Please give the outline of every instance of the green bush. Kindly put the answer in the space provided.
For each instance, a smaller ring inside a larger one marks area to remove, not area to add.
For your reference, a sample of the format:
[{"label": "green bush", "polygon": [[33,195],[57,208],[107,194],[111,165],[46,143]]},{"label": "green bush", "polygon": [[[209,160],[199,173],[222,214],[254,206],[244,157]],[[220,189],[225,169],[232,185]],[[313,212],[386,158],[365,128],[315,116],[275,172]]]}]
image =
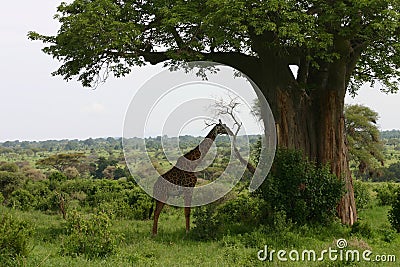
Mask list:
[{"label": "green bush", "polygon": [[29,244],[30,240],[30,236],[33,230],[29,225],[29,223],[16,217],[10,214],[4,213],[0,217],[0,263],[5,264],[1,266],[13,266],[15,262],[18,257],[25,257],[29,255],[30,249]]},{"label": "green bush", "polygon": [[251,195],[242,193],[232,198],[196,208],[193,215],[195,226],[192,232],[197,239],[213,239],[229,233],[242,234],[250,231],[263,224],[268,226],[272,229],[279,231],[294,223],[300,225],[308,223],[321,223],[329,222],[336,213],[336,207],[344,192],[343,182],[330,172],[327,166],[317,167],[314,163],[304,160],[300,152],[289,150],[279,150],[276,156],[272,172],[267,178],[259,191]]},{"label": "green bush", "polygon": [[28,191],[24,189],[18,189],[13,192],[12,192],[8,205],[13,208],[15,208],[26,211],[31,209],[35,207],[36,203],[36,200],[34,196]]},{"label": "green bush", "polygon": [[207,205],[201,206],[195,208],[193,214],[194,222],[195,226],[191,233],[195,239],[204,240],[215,239],[218,233],[219,223],[218,218],[216,213],[217,203],[211,203]]},{"label": "green bush", "polygon": [[99,258],[104,258],[113,254],[116,253],[117,243],[118,236],[110,232],[111,224],[111,220],[108,215],[102,212],[88,216],[85,216],[75,211],[68,215],[66,228],[67,234],[61,246],[61,255],[76,256],[83,255],[90,259]]},{"label": "green bush", "polygon": [[58,171],[55,171],[51,173],[48,178],[49,180],[49,189],[52,190],[58,189],[61,183],[65,182],[67,180],[67,176],[64,174]]},{"label": "green bush", "polygon": [[232,224],[240,224],[250,226],[255,226],[260,223],[261,219],[261,210],[263,207],[263,201],[257,198],[251,197],[246,194],[241,194],[217,207],[217,210],[219,221],[222,226]]},{"label": "green bush", "polygon": [[43,211],[54,210],[58,210],[59,208],[59,204],[54,202],[54,197],[55,193],[49,189],[49,181],[47,180],[35,181],[31,181],[27,180],[29,181],[25,184],[24,188],[28,191],[34,196],[36,200],[36,204],[35,209]]},{"label": "green bush", "polygon": [[392,228],[388,225],[382,225],[378,230],[378,231],[381,236],[381,240],[386,241],[384,242],[390,243],[394,240],[396,239],[397,233],[396,235],[396,230]]},{"label": "green bush", "polygon": [[219,202],[212,203],[195,209],[193,214],[195,227],[192,232],[196,239],[214,239],[228,233],[237,234],[245,233],[255,228],[261,224],[262,220],[264,205],[264,201],[256,197],[251,196],[247,193],[242,193],[232,198],[233,193],[228,200],[222,200]]},{"label": "green bush", "polygon": [[390,223],[395,230],[400,233],[400,191],[399,189],[395,195],[396,197],[395,201],[393,201],[391,209],[389,210],[388,217]]},{"label": "green bush", "polygon": [[367,207],[371,200],[371,197],[367,185],[361,181],[359,181],[355,180],[353,186],[354,184],[354,192],[356,205],[357,209],[361,210]]},{"label": "green bush", "polygon": [[0,164],[0,171],[12,172],[15,173],[19,171],[19,168],[17,164],[13,162],[4,162]]},{"label": "green bush", "polygon": [[3,204],[5,199],[4,198],[3,194],[0,192],[0,205],[2,205]]},{"label": "green bush", "polygon": [[6,200],[7,201],[12,192],[17,189],[20,188],[25,178],[23,174],[19,173],[4,171],[0,171],[0,191],[3,195]]},{"label": "green bush", "polygon": [[366,238],[371,238],[372,236],[372,229],[370,225],[371,224],[360,222],[362,221],[358,221],[354,223],[351,228],[351,232],[349,232],[353,235],[359,235]]},{"label": "green bush", "polygon": [[127,204],[129,204],[129,208],[130,210],[128,214],[130,214],[130,218],[139,220],[143,220],[148,218],[149,211],[151,207],[153,204],[153,199],[143,191],[140,187],[136,186],[130,190],[129,189],[126,193],[127,197]]},{"label": "green bush", "polygon": [[386,183],[376,188],[374,188],[374,191],[378,193],[377,194],[376,196],[378,200],[378,205],[384,206],[385,205],[392,205],[392,203],[394,203],[396,199],[396,191],[398,190],[398,186],[396,186],[391,183]]},{"label": "green bush", "polygon": [[259,196],[269,204],[273,212],[284,211],[288,220],[301,225],[308,223],[321,222],[325,222],[331,219],[336,213],[336,207],[344,192],[344,187],[343,182],[330,172],[328,166],[317,167],[315,163],[309,161],[304,159],[301,152],[287,149],[279,149],[276,154],[273,167],[270,174],[264,182],[260,189]]}]

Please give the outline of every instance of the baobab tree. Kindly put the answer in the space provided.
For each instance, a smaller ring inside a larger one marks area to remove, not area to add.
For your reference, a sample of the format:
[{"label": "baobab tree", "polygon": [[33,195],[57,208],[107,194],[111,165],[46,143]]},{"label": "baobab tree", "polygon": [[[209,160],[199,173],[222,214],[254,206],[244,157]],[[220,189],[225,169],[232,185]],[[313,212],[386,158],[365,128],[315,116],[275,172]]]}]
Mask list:
[{"label": "baobab tree", "polygon": [[[353,0],[325,1],[320,0],[310,1],[275,0],[271,1],[238,0],[222,1],[177,0],[165,1],[76,0],[70,4],[64,3],[59,6],[56,17],[62,25],[55,36],[47,36],[32,32],[28,35],[33,40],[40,40],[47,45],[42,50],[63,63],[53,74],[62,76],[68,80],[76,77],[85,86],[91,86],[107,78],[110,72],[118,77],[128,74],[134,66],[162,63],[175,66],[184,61],[216,61],[230,66],[244,73],[256,83],[270,104],[276,123],[279,145],[302,150],[305,156],[322,164],[329,163],[333,173],[345,181],[346,193],[338,207],[338,213],[343,223],[352,224],[357,218],[356,210],[344,131],[344,97],[348,91],[355,93],[363,83],[380,81],[383,90],[392,92],[397,90],[400,60],[399,53],[399,2],[394,0],[372,1]],[[289,69],[290,64],[298,67],[297,76]]]}]

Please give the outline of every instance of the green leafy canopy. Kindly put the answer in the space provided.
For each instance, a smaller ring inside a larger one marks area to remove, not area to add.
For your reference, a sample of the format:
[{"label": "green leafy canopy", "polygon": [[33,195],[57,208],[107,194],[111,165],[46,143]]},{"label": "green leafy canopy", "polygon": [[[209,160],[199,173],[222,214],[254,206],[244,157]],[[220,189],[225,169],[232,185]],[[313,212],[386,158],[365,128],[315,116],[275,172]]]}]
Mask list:
[{"label": "green leafy canopy", "polygon": [[179,61],[202,60],[219,61],[235,67],[239,61],[246,59],[267,60],[271,56],[277,56],[291,64],[299,65],[305,63],[318,70],[322,62],[330,62],[343,56],[339,47],[334,47],[334,41],[340,39],[349,46],[347,82],[354,94],[362,83],[380,81],[386,91],[396,92],[399,80],[400,47],[399,43],[399,0],[391,0],[303,1],[281,0],[258,1],[242,0],[176,0],[154,1],[132,0],[75,0],[72,4],[61,3],[55,18],[62,24],[56,36],[47,36],[34,32],[28,33],[31,40],[39,40],[47,45],[42,50],[63,63],[52,75],[60,75],[68,80],[77,76],[84,86],[91,86],[105,80],[109,72],[118,77],[128,74],[132,67],[163,62],[167,64]]},{"label": "green leafy canopy", "polygon": [[368,171],[370,172],[380,167],[384,162],[383,145],[380,140],[380,136],[379,130],[376,124],[379,117],[378,113],[363,105],[348,105],[345,107],[346,127],[346,133],[350,155],[352,160],[353,160],[357,163],[360,174],[364,174]]}]

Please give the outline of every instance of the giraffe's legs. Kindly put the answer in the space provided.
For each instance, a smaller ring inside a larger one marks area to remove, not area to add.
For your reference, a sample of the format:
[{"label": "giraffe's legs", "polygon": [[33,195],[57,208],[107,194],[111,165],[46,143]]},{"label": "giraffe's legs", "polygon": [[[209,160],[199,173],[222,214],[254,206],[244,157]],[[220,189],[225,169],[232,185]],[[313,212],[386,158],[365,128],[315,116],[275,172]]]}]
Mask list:
[{"label": "giraffe's legs", "polygon": [[183,212],[185,212],[186,226],[186,233],[189,233],[190,227],[190,216],[191,208],[189,207],[185,207],[185,211]]},{"label": "giraffe's legs", "polygon": [[156,208],[154,212],[154,219],[152,233],[153,236],[157,235],[158,225],[158,220],[163,207],[166,204],[158,200],[156,200]]},{"label": "giraffe's legs", "polygon": [[192,194],[193,188],[189,188],[185,190],[184,198],[185,202],[185,206],[184,210],[186,222],[186,233],[189,233],[190,227],[190,218],[191,206]]}]

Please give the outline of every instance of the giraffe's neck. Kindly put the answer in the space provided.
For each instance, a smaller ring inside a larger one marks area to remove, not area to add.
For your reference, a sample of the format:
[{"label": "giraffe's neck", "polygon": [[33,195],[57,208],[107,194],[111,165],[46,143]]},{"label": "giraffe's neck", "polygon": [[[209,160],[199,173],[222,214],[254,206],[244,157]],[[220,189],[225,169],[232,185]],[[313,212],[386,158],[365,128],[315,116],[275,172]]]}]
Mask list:
[{"label": "giraffe's neck", "polygon": [[194,170],[201,162],[205,156],[208,152],[216,138],[216,131],[214,127],[207,135],[203,141],[196,147],[179,158],[176,166],[189,171],[194,171]]},{"label": "giraffe's neck", "polygon": [[207,135],[203,141],[196,147],[184,155],[184,157],[192,161],[194,160],[203,159],[208,152],[216,138],[216,132],[214,128],[207,134]]}]

